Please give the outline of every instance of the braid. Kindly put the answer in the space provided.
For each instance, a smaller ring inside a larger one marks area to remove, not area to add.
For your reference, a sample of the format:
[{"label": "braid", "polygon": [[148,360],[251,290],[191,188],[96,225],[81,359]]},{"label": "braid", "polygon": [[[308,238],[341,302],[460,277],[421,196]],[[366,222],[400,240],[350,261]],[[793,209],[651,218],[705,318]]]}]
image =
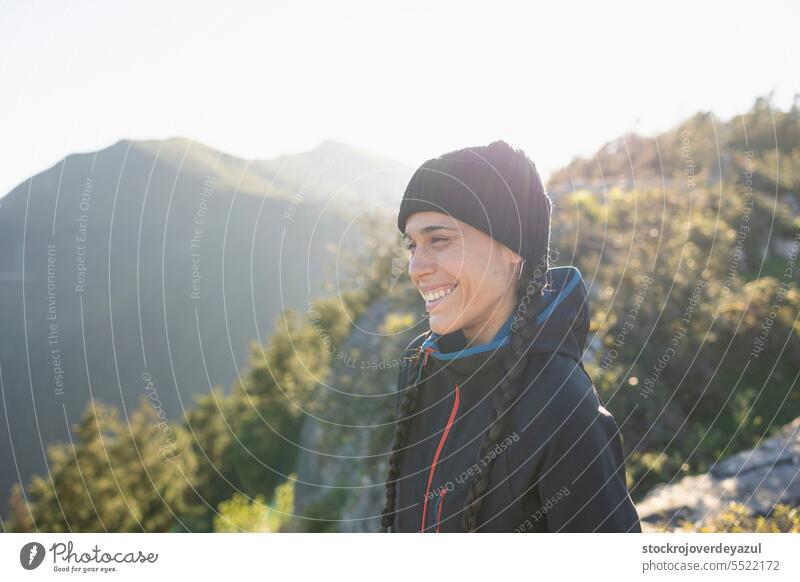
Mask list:
[{"label": "braid", "polygon": [[488,487],[491,463],[494,457],[488,456],[488,452],[507,434],[508,417],[506,413],[511,404],[518,398],[520,390],[520,378],[524,370],[528,352],[535,334],[535,320],[543,286],[542,277],[528,274],[526,285],[520,285],[518,296],[520,303],[527,291],[533,294],[531,305],[522,313],[522,320],[518,329],[511,332],[510,349],[506,354],[503,363],[507,372],[492,394],[492,404],[487,422],[488,426],[478,453],[477,466],[481,468],[472,479],[462,520],[462,529],[469,532],[476,531],[478,514],[485,498],[484,494]]},{"label": "braid", "polygon": [[[546,279],[549,257],[549,221],[551,205],[548,195],[536,192],[535,225],[538,238],[536,248],[541,252],[536,266],[532,268],[527,259],[523,264],[520,282],[517,292],[517,304],[522,313],[520,325],[512,325],[510,345],[503,362],[507,372],[493,393],[488,425],[478,454],[477,465],[480,469],[472,479],[461,523],[463,531],[472,532],[477,530],[479,513],[488,488],[491,464],[494,457],[487,454],[506,435],[509,422],[508,410],[520,393],[520,379],[527,363],[527,355],[538,330],[536,320]],[[536,169],[523,162],[523,184],[531,184],[531,169],[534,173]],[[530,305],[523,308],[527,294],[532,295]]]},{"label": "braid", "polygon": [[[399,466],[403,451],[409,438],[413,414],[416,406],[419,389],[419,383],[415,382],[412,386],[407,387],[402,399],[392,445],[392,451],[388,463],[388,474],[386,484],[386,498],[381,520],[380,533],[387,533],[394,522],[397,482],[399,475]],[[409,378],[415,378],[414,374],[418,373],[422,364],[422,359],[418,353],[410,367]]]}]

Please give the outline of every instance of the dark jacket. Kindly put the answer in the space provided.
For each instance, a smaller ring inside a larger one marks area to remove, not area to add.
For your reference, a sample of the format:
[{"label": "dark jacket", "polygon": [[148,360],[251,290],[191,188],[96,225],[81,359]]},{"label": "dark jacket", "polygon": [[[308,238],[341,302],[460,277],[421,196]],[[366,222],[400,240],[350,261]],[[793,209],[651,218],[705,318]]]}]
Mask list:
[{"label": "dark jacket", "polygon": [[[520,394],[511,408],[507,436],[482,459],[476,458],[487,426],[493,388],[498,385],[504,372],[503,358],[507,351],[512,315],[491,343],[467,348],[462,331],[439,336],[427,331],[409,344],[405,357],[421,356],[424,363],[417,376],[422,383],[408,443],[400,462],[394,532],[459,532],[471,476],[490,467],[489,492],[478,515],[479,532],[641,532],[640,521],[626,486],[623,453],[617,423],[605,407],[580,362],[589,328],[589,308],[584,280],[576,267],[557,267],[549,270],[545,298],[538,319],[543,325],[533,343],[523,375]],[[410,365],[402,369],[398,384],[398,406],[409,380]]]}]

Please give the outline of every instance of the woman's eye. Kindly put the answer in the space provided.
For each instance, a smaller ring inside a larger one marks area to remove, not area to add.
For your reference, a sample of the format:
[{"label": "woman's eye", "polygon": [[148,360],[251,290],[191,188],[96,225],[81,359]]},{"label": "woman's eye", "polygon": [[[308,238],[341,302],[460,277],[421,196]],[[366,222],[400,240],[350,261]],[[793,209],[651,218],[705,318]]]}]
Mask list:
[{"label": "woman's eye", "polygon": [[[441,242],[445,242],[448,240],[443,237],[432,237],[430,240],[430,244],[436,244]],[[416,247],[416,243],[409,243],[404,245],[406,250],[410,253],[413,253]]]}]

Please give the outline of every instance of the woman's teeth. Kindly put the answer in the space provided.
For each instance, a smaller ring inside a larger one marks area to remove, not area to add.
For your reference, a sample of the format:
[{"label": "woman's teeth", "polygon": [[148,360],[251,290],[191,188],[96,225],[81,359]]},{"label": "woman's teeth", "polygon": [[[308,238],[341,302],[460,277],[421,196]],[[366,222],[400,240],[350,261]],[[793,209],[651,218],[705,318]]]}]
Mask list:
[{"label": "woman's teeth", "polygon": [[458,284],[455,283],[449,287],[440,289],[423,295],[424,300],[425,299],[427,308],[430,308],[435,306],[442,302],[443,299],[448,296],[451,292],[457,288]]}]

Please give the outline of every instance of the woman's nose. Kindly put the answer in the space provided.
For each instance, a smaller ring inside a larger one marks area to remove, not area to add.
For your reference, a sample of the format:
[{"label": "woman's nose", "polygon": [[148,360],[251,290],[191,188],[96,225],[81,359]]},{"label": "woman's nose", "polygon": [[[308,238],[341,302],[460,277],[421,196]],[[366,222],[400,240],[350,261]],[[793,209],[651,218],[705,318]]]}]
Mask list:
[{"label": "woman's nose", "polygon": [[433,261],[428,257],[427,257],[425,252],[418,249],[416,249],[409,261],[408,273],[411,279],[414,283],[418,282],[420,278],[433,272],[435,265]]}]

